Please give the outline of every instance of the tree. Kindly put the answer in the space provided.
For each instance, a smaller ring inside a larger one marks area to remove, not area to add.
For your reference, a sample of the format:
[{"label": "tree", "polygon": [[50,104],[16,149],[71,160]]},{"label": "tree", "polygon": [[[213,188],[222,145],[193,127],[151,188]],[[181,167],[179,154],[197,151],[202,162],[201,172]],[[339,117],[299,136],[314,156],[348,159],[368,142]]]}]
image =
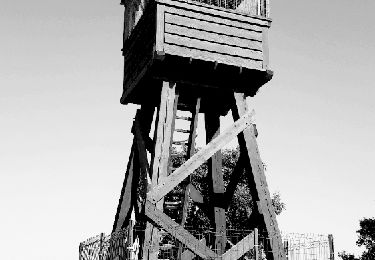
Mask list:
[{"label": "tree", "polygon": [[345,251],[339,253],[338,255],[344,260],[374,260],[375,258],[375,218],[363,218],[360,222],[360,228],[357,232],[359,236],[358,235],[358,239],[355,243],[359,246],[364,246],[365,250],[360,258],[355,258],[353,254],[346,253]]},{"label": "tree", "polygon": [[[246,171],[244,170],[240,178],[235,192],[226,212],[227,226],[230,229],[252,229],[250,218],[251,214],[254,210],[254,206],[246,176]],[[212,224],[207,213],[202,210],[204,210],[190,203],[186,225],[187,226],[195,230],[208,230]],[[239,153],[238,149],[228,149],[222,151],[222,164],[224,184],[226,188],[230,181],[230,177],[239,157]],[[191,181],[200,192],[204,198],[208,198],[208,193],[207,164],[202,164],[191,176]],[[188,182],[184,182],[179,185],[166,197],[166,201],[170,201],[177,202],[181,200],[184,194],[184,190],[183,188]],[[185,160],[186,148],[182,151],[172,150],[172,166],[176,168],[183,164]],[[274,193],[272,196],[272,202],[276,215],[279,215],[285,209],[285,205],[281,200],[280,193]],[[177,209],[166,209],[166,212],[179,223],[182,208]]]},{"label": "tree", "polygon": [[375,218],[363,218],[360,222],[360,229],[356,232],[360,235],[356,243],[359,246],[363,246],[367,249],[362,253],[361,260],[374,260],[375,258]]}]

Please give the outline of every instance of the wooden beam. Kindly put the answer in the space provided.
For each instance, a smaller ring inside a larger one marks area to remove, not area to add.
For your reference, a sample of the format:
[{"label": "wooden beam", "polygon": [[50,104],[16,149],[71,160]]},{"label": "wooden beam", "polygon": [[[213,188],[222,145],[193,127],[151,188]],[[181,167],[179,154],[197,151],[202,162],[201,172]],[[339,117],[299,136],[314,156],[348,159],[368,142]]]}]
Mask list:
[{"label": "wooden beam", "polygon": [[[209,178],[209,190],[210,202],[221,201],[225,191],[223,178],[222,167],[222,157],[221,150],[218,150],[208,161],[208,169],[207,178]],[[216,234],[214,247],[219,255],[223,254],[225,252],[226,240],[226,223],[225,208],[223,208],[223,204],[219,203],[219,205],[214,205],[213,209],[213,213],[215,222],[215,230]],[[211,141],[220,134],[220,117],[217,113],[208,111],[210,112],[205,112],[206,133],[206,138],[207,142]]]},{"label": "wooden beam", "polygon": [[[195,255],[192,251],[188,250],[185,250],[181,255],[181,260],[192,260],[195,256]],[[205,238],[203,238],[199,240],[200,243],[205,244],[206,244],[206,242]]]},{"label": "wooden beam", "polygon": [[[155,142],[155,146],[151,164],[152,166],[152,189],[158,185],[162,180],[166,178],[168,172],[168,168],[173,127],[174,123],[173,122],[176,112],[176,107],[175,102],[177,102],[178,97],[176,94],[176,84],[164,81],[162,87],[160,103],[158,110],[158,112],[154,138]],[[149,223],[146,224],[145,237],[143,255],[143,260],[158,260],[159,242],[159,231]],[[156,203],[156,207],[161,211],[163,208],[163,200],[161,199]],[[147,197],[149,197],[149,193],[147,193]]]},{"label": "wooden beam", "polygon": [[254,233],[252,232],[235,245],[222,255],[222,260],[234,260],[238,259],[244,255],[247,252],[254,248]]},{"label": "wooden beam", "polygon": [[131,152],[128,162],[127,169],[125,174],[125,178],[123,184],[120,197],[116,215],[115,220],[113,226],[112,233],[119,231],[125,222],[129,220],[132,208],[133,203],[132,192],[134,170],[135,150],[134,152],[135,146],[134,141]]},{"label": "wooden beam", "polygon": [[[241,151],[246,151],[248,156],[248,166],[252,174],[248,176],[252,180],[250,184],[254,184],[255,187],[251,188],[255,193],[251,195],[259,199],[259,203],[257,203],[259,212],[263,218],[267,231],[268,235],[271,240],[271,246],[273,258],[275,260],[285,260],[285,253],[283,249],[282,241],[271,199],[267,185],[266,177],[264,173],[263,165],[260,156],[253,127],[249,127],[237,136]],[[235,120],[245,114],[249,113],[244,94],[240,93],[235,93],[234,95],[235,103],[232,110],[233,119]]]},{"label": "wooden beam", "polygon": [[182,243],[193,252],[202,258],[207,259],[218,258],[218,255],[213,252],[212,250],[202,243],[187,231],[180,225],[174,221],[168,216],[156,207],[151,201],[147,200],[146,203],[145,212],[146,216],[152,220],[156,224],[164,229],[175,238]]},{"label": "wooden beam", "polygon": [[166,178],[148,193],[148,196],[152,202],[156,203],[160,200],[169,192],[181,182],[195,170],[203,163],[219,150],[223,147],[245,129],[251,124],[252,113],[249,112],[244,114],[231,126],[227,129],[198,152]]}]

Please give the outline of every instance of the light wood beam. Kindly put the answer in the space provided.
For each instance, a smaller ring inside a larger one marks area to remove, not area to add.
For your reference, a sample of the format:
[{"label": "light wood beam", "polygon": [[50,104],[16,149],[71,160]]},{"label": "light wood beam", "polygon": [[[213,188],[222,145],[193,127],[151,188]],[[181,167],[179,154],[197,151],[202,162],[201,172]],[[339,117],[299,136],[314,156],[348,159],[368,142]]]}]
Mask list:
[{"label": "light wood beam", "polygon": [[222,255],[222,260],[234,260],[238,259],[244,255],[244,254],[254,248],[254,233],[252,232],[248,235]]},{"label": "light wood beam", "polygon": [[[246,151],[249,159],[248,163],[251,170],[248,177],[252,179],[251,186],[252,182],[255,186],[256,194],[252,194],[259,199],[259,203],[257,203],[259,212],[263,218],[267,231],[269,238],[270,236],[271,242],[272,252],[274,260],[284,260],[285,258],[281,237],[271,199],[267,185],[266,179],[255,136],[253,127],[249,127],[237,136],[241,151]],[[249,113],[244,94],[240,93],[235,93],[234,95],[235,103],[232,110],[233,119],[235,120],[245,114]]]},{"label": "light wood beam", "polygon": [[[162,87],[160,105],[159,105],[154,138],[155,142],[155,146],[151,164],[152,166],[152,189],[167,177],[171,143],[174,122],[176,111],[176,107],[175,102],[178,102],[178,97],[176,94],[176,84],[164,81]],[[158,260],[159,244],[159,234],[158,229],[154,227],[151,223],[146,223],[145,238],[143,253],[143,260]],[[156,204],[157,209],[162,210],[163,208],[163,199],[160,199]],[[146,196],[149,197],[149,192]]]},{"label": "light wood beam", "polygon": [[160,200],[169,192],[181,182],[195,170],[203,163],[219,150],[223,147],[251,124],[252,112],[247,112],[240,117],[236,122],[208,144],[177,169],[170,175],[161,182],[152,190],[148,192],[148,196],[152,202],[156,203]]},{"label": "light wood beam", "polygon": [[[225,210],[222,203],[214,203],[217,202],[222,202],[223,195],[225,191],[223,178],[222,167],[222,157],[221,150],[218,150],[208,161],[208,169],[207,178],[209,178],[210,188],[209,194],[210,198],[210,202],[214,205],[213,209],[213,213],[215,224],[215,228],[216,234],[214,247],[220,255],[224,253],[226,244],[226,223]],[[206,133],[206,137],[207,143],[220,135],[220,117],[217,113],[213,112],[205,112]]]}]

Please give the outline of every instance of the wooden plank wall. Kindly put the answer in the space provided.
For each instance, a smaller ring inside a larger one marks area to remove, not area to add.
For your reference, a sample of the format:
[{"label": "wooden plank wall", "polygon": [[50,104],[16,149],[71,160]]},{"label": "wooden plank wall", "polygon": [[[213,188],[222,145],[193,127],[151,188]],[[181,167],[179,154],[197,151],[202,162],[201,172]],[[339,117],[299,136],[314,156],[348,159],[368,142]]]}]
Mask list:
[{"label": "wooden plank wall", "polygon": [[153,56],[153,51],[155,32],[156,28],[155,23],[156,18],[155,14],[155,10],[151,4],[150,4],[139,21],[137,25],[133,30],[129,38],[124,40],[123,54],[124,56],[124,89],[129,89],[135,86],[142,75],[142,73],[148,65],[152,62]]},{"label": "wooden plank wall", "polygon": [[167,5],[163,8],[164,14],[164,50],[166,54],[176,55],[195,59],[199,59],[253,69],[263,69],[263,61],[262,32],[264,27],[269,28],[269,23],[267,20],[257,19],[237,13],[233,11],[227,11],[219,8],[178,1],[167,1],[161,0]]}]

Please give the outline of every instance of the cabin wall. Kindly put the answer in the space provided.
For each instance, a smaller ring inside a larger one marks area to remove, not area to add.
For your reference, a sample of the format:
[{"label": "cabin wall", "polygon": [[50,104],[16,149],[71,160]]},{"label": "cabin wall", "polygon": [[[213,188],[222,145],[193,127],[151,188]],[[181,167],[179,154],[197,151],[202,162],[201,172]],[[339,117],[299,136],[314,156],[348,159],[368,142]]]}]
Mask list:
[{"label": "cabin wall", "polygon": [[265,64],[268,48],[266,43],[263,39],[270,25],[270,21],[266,19],[262,19],[241,14],[237,12],[194,2],[159,0],[157,15],[158,19],[157,28],[157,51],[167,54],[220,63],[259,70],[265,69]]},{"label": "cabin wall", "polygon": [[154,7],[150,5],[149,7],[145,9],[137,22],[137,25],[132,31],[128,38],[124,38],[123,57],[124,55],[124,89],[129,89],[133,87],[140,79],[144,74],[146,72],[147,68],[152,62],[154,54],[155,35],[156,27],[156,12]]},{"label": "cabin wall", "polygon": [[133,30],[142,17],[145,10],[147,6],[149,1],[147,0],[131,0],[129,1],[125,1],[124,5],[125,9],[124,18],[124,41],[130,36]]}]

